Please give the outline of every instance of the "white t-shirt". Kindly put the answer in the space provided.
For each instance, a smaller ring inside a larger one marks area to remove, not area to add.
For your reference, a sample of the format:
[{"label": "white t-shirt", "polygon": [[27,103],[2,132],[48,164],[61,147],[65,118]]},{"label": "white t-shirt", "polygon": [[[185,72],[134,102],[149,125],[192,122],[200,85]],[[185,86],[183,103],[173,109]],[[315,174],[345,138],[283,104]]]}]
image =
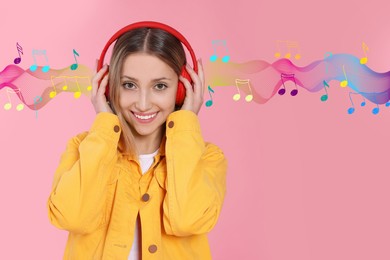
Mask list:
[{"label": "white t-shirt", "polygon": [[[141,260],[140,251],[139,231],[140,233],[139,226],[140,228],[139,218],[137,217],[135,228],[134,239],[131,250],[129,255],[128,260]],[[154,153],[148,154],[139,155],[139,159],[141,166],[142,174],[146,173],[154,162],[154,156],[157,155],[158,151],[157,149]]]}]

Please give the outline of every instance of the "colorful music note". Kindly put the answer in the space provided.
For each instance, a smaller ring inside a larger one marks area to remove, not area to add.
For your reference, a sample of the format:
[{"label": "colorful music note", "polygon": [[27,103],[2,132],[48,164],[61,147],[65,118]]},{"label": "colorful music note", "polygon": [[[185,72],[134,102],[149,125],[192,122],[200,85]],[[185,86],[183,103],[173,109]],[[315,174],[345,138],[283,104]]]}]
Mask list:
[{"label": "colorful music note", "polygon": [[34,60],[34,64],[30,66],[30,70],[34,72],[37,68],[37,64],[36,60],[35,55],[44,55],[44,56],[46,60],[46,64],[43,68],[42,66],[42,72],[48,72],[50,70],[50,66],[48,64],[48,58],[46,52],[46,50],[37,50],[33,49],[32,51],[32,55]]},{"label": "colorful music note", "polygon": [[295,85],[295,89],[293,89],[290,93],[291,96],[296,96],[298,93],[298,91],[295,79],[295,74],[291,74],[281,73],[281,79],[283,84],[283,88],[279,89],[278,94],[280,95],[284,95],[286,91],[285,82],[284,84],[284,79],[293,80]]},{"label": "colorful music note", "polygon": [[240,92],[239,87],[240,84],[244,84],[244,85],[248,86],[249,90],[250,90],[250,94],[246,95],[245,99],[247,103],[248,102],[251,102],[253,99],[253,95],[252,90],[250,84],[250,80],[248,79],[243,79],[245,80],[240,79],[236,79],[235,82],[238,93],[233,96],[233,100],[236,101],[240,100],[241,96]]},{"label": "colorful music note", "polygon": [[36,104],[40,103],[41,101],[42,103],[42,97],[38,95],[38,97],[37,95],[34,99],[34,108],[36,112],[36,120],[38,116],[38,110],[36,108]]},{"label": "colorful music note", "polygon": [[222,57],[222,62],[226,63],[230,60],[230,56],[228,55],[228,51],[226,41],[224,40],[214,40],[213,39],[212,44],[214,51],[213,55],[210,56],[210,60],[211,62],[215,62],[216,61],[218,57],[216,53],[216,46],[224,46],[224,47],[226,54],[226,55]]},{"label": "colorful music note", "polygon": [[341,87],[345,87],[349,84],[348,83],[347,75],[345,71],[345,67],[343,64],[343,71],[345,79],[346,80],[341,81],[340,84]]},{"label": "colorful music note", "polygon": [[52,98],[53,98],[57,95],[57,91],[53,81],[54,76],[51,76],[51,80],[52,86],[54,90],[55,91],[51,91],[49,94],[49,97]]},{"label": "colorful music note", "polygon": [[[8,102],[4,105],[4,109],[8,111],[9,110],[12,108],[12,104],[11,99],[9,95],[9,93],[13,94],[17,94],[19,96],[20,100],[23,100],[21,93],[21,92],[18,88],[17,90],[11,89],[11,90],[7,88],[6,92],[8,100]],[[24,109],[24,105],[23,103],[19,103],[16,108],[17,111],[20,111]]]},{"label": "colorful music note", "polygon": [[78,62],[76,58],[77,55],[79,58],[79,54],[75,51],[77,50],[73,49],[74,58],[76,62],[75,64],[72,64],[70,68],[72,69],[70,70],[76,70],[78,67]]},{"label": "colorful music note", "polygon": [[214,91],[209,85],[208,87],[208,91],[210,96],[210,100],[207,100],[205,104],[207,108],[208,107],[209,107],[213,105],[213,102],[211,92],[214,93]]},{"label": "colorful music note", "polygon": [[[352,105],[349,109],[348,107],[348,114],[350,114],[354,113],[355,109],[355,107],[352,99],[351,94],[356,95],[360,95],[360,93],[349,92],[349,98],[351,102],[351,106]],[[362,96],[363,98],[363,102],[362,100],[361,105],[363,108],[366,104],[365,98]],[[378,110],[379,112],[379,107]]]},{"label": "colorful music note", "polygon": [[14,60],[14,64],[19,64],[21,61],[21,55],[19,54],[23,54],[23,49],[21,45],[20,46],[18,42],[17,41],[16,45],[19,57],[15,58]]},{"label": "colorful music note", "polygon": [[285,58],[290,59],[291,57],[291,49],[295,49],[297,50],[297,54],[293,57],[298,60],[301,58],[301,57],[299,49],[299,45],[298,42],[290,41],[283,41],[280,40],[276,41],[277,48],[277,52],[275,52],[274,56],[277,58],[281,57],[281,51],[280,46],[281,44],[287,47],[287,53],[285,54]]},{"label": "colorful music note", "polygon": [[323,83],[325,92],[327,93],[321,96],[321,101],[327,101],[328,97],[328,93],[326,87],[330,88],[330,87],[326,81],[324,79]]},{"label": "colorful music note", "polygon": [[366,64],[368,60],[367,54],[366,51],[368,50],[368,46],[363,42],[362,44],[362,48],[365,56],[360,59],[360,63],[362,64]]}]

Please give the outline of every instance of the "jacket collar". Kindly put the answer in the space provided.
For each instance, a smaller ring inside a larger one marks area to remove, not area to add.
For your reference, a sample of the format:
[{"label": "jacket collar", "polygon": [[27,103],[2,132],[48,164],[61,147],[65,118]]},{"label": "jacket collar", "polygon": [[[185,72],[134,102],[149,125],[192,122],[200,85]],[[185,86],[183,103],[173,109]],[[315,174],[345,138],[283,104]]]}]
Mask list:
[{"label": "jacket collar", "polygon": [[[118,144],[118,152],[124,157],[131,160],[138,161],[138,157],[134,154],[131,154],[124,152],[124,147],[125,147],[124,143],[123,138],[120,138]],[[165,156],[165,149],[166,141],[166,137],[164,134],[164,138],[163,136],[159,149],[159,150],[156,156],[157,157],[156,159],[158,162],[161,158],[161,157]]]}]

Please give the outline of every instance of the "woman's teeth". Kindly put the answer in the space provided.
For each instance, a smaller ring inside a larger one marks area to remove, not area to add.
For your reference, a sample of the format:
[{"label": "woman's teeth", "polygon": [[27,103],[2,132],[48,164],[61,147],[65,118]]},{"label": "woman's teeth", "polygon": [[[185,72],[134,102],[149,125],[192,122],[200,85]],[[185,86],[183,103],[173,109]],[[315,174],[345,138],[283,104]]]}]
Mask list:
[{"label": "woman's teeth", "polygon": [[155,117],[157,113],[154,114],[146,116],[143,116],[135,114],[134,113],[135,117],[136,117],[140,119],[145,120]]}]

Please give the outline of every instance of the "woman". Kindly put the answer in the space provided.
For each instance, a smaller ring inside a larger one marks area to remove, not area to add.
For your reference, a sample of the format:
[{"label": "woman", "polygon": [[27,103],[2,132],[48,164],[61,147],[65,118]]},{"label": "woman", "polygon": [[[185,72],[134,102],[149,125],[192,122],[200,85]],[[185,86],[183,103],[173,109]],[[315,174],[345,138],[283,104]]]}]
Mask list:
[{"label": "woman", "polygon": [[[163,29],[142,27],[132,30],[122,35],[115,44],[110,63],[109,74],[107,64],[94,76],[91,100],[97,114],[90,131],[79,134],[70,140],[55,173],[52,190],[47,204],[51,223],[57,227],[70,231],[63,259],[186,259],[212,259],[206,234],[215,226],[221,210],[225,194],[225,182],[227,163],[223,153],[218,147],[203,140],[197,115],[203,102],[204,78],[202,63],[198,60],[199,74],[186,64],[185,52],[179,39]],[[179,81],[185,85],[186,95],[182,106],[176,104],[176,94]],[[193,83],[179,75],[184,65]],[[108,86],[108,78],[110,82],[109,92],[110,102],[106,101],[105,91]]]}]

